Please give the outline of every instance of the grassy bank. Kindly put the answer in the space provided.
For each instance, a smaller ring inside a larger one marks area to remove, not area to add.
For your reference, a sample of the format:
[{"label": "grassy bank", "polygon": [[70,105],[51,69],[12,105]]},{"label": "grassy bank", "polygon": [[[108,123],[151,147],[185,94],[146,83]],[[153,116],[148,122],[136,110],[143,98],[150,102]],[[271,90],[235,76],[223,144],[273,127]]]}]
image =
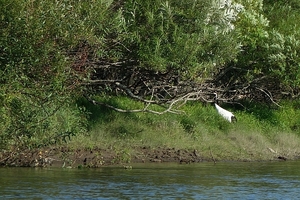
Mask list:
[{"label": "grassy bank", "polygon": [[[186,105],[182,108],[186,114],[179,115],[173,114],[157,115],[146,113],[119,113],[106,108],[92,105],[85,102],[80,102],[86,106],[90,116],[90,121],[89,130],[87,135],[79,135],[73,138],[67,145],[73,149],[83,148],[92,149],[96,147],[111,149],[117,152],[122,152],[127,155],[134,156],[138,147],[148,147],[152,149],[163,148],[170,148],[191,150],[196,149],[203,158],[213,158],[217,160],[271,160],[280,156],[293,159],[300,155],[300,139],[299,135],[300,123],[300,112],[297,108],[298,102],[290,103],[282,102],[280,108],[269,108],[268,106],[247,104],[245,109],[228,109],[234,112],[238,119],[238,122],[233,124],[229,123],[220,117],[213,106],[199,103],[194,103]],[[126,108],[135,108],[144,106],[123,98],[113,100],[114,104]]]}]

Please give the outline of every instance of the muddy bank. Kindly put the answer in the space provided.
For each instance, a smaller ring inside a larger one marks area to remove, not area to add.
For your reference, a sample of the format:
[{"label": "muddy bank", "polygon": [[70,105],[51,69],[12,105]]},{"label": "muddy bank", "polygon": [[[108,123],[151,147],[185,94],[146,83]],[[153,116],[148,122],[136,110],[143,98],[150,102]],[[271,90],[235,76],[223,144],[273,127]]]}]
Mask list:
[{"label": "muddy bank", "polygon": [[[206,161],[212,162],[216,162],[212,154],[206,157],[196,150],[185,150],[170,148],[158,148],[142,147],[136,148],[130,152],[122,150],[104,149],[98,148],[82,150],[80,149],[73,150],[65,147],[57,147],[53,148],[43,148],[32,150],[21,150],[5,151],[0,153],[0,166],[19,167],[66,167],[70,168],[85,167],[101,167],[111,165],[119,165],[128,166],[132,163],[145,163],[154,162],[158,163],[165,162],[171,162],[183,164],[186,163],[194,163]],[[278,156],[280,157],[274,157],[274,160],[287,160],[287,157]],[[250,161],[248,160],[239,160],[242,161]]]},{"label": "muddy bank", "polygon": [[73,150],[63,147],[59,148],[44,148],[33,150],[18,150],[0,153],[0,165],[4,166],[27,167],[98,167],[119,164],[126,165],[133,163],[165,162],[191,163],[192,162],[201,162],[205,159],[201,157],[196,150],[178,150],[169,148],[161,149],[163,148],[152,149],[148,147],[142,147],[134,149],[134,152],[129,153],[129,152],[121,150],[118,151],[110,149],[105,149],[97,148],[89,150],[80,150],[82,149]]}]

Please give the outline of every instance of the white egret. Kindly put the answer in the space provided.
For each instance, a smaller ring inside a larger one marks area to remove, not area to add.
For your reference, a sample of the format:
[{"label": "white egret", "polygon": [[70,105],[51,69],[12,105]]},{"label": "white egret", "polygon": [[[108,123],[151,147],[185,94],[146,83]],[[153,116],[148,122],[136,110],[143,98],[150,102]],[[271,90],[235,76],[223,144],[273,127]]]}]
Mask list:
[{"label": "white egret", "polygon": [[237,119],[232,112],[226,110],[221,107],[217,104],[217,93],[213,93],[215,94],[214,103],[216,109],[218,113],[219,114],[226,120],[230,122],[236,122],[237,120]]}]

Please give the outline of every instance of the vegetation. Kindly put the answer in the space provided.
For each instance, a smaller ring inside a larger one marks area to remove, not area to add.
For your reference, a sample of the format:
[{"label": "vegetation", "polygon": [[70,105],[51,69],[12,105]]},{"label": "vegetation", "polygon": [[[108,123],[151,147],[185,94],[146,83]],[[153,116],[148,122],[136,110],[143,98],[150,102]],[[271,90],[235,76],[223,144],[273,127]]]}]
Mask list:
[{"label": "vegetation", "polygon": [[[232,1],[218,0],[211,1],[201,0],[172,1],[158,0],[149,2],[140,0],[96,0],[91,2],[70,0],[56,1],[31,0],[21,3],[14,0],[0,0],[0,145],[0,149],[19,148],[33,148],[69,142],[69,146],[90,148],[100,145],[108,148],[113,145],[121,151],[137,146],[162,146],[178,148],[193,148],[208,152],[211,148],[219,149],[219,156],[229,158],[237,153],[246,154],[264,151],[267,147],[284,151],[285,146],[297,149],[300,120],[298,111],[300,80],[300,47],[298,22],[300,2],[282,0],[274,2],[267,0]],[[238,124],[229,124],[218,117],[213,107],[209,105],[212,101],[214,91],[218,93],[223,106],[233,109],[238,118]]]},{"label": "vegetation", "polygon": [[[202,157],[211,158],[211,150],[215,159],[242,160],[268,160],[280,155],[292,158],[300,151],[299,145],[300,139],[299,134],[300,112],[297,108],[299,103],[281,102],[282,108],[276,109],[271,109],[267,106],[252,104],[247,104],[247,110],[231,109],[238,118],[238,122],[234,124],[229,123],[219,116],[213,106],[207,105],[201,105],[195,102],[184,106],[183,110],[187,114],[176,115],[169,113],[162,116],[149,113],[123,113],[112,111],[103,106],[87,105],[87,110],[94,111],[90,118],[89,137],[81,136],[74,138],[69,142],[69,146],[74,149],[80,148],[93,149],[97,147],[110,149],[131,151],[131,155],[135,155],[135,151],[138,147],[165,148],[186,149],[191,150],[196,149]],[[138,107],[142,105],[130,100],[121,99],[114,103],[126,105],[128,109]],[[272,153],[269,148],[274,149],[278,154]]]}]

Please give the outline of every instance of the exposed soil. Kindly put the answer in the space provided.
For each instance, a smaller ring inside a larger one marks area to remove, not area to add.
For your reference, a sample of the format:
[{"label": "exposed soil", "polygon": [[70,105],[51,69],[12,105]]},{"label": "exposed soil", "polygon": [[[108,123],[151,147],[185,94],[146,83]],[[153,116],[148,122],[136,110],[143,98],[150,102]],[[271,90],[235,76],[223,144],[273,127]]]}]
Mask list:
[{"label": "exposed soil", "polygon": [[[194,163],[206,161],[216,162],[212,154],[210,158],[202,156],[197,150],[185,150],[170,148],[161,148],[139,147],[130,152],[123,150],[106,149],[96,148],[88,150],[82,150],[80,149],[74,150],[64,147],[56,147],[54,148],[43,148],[32,150],[22,150],[18,149],[11,151],[4,151],[0,152],[0,166],[19,167],[64,167],[68,168],[87,167],[101,167],[111,165],[120,165],[125,167],[130,167],[130,163],[146,163],[155,162],[159,163],[164,162],[171,162],[183,164],[184,163]],[[288,158],[281,156],[277,157],[274,157],[274,160],[280,160],[284,161]]]},{"label": "exposed soil", "polygon": [[[8,152],[8,151],[0,153],[0,166],[27,167],[77,167],[100,167],[110,165],[120,165],[127,166],[131,163],[167,162],[188,163],[205,161],[204,159],[196,150],[177,150],[173,148],[160,148],[152,149],[148,147],[141,147],[134,149],[134,152],[129,153],[123,150],[119,151],[111,149],[105,149],[97,148],[90,150],[73,150],[63,147],[58,148],[43,148],[32,150],[16,150]],[[205,159],[207,162],[210,159]],[[211,161],[213,161],[212,157]]]}]

